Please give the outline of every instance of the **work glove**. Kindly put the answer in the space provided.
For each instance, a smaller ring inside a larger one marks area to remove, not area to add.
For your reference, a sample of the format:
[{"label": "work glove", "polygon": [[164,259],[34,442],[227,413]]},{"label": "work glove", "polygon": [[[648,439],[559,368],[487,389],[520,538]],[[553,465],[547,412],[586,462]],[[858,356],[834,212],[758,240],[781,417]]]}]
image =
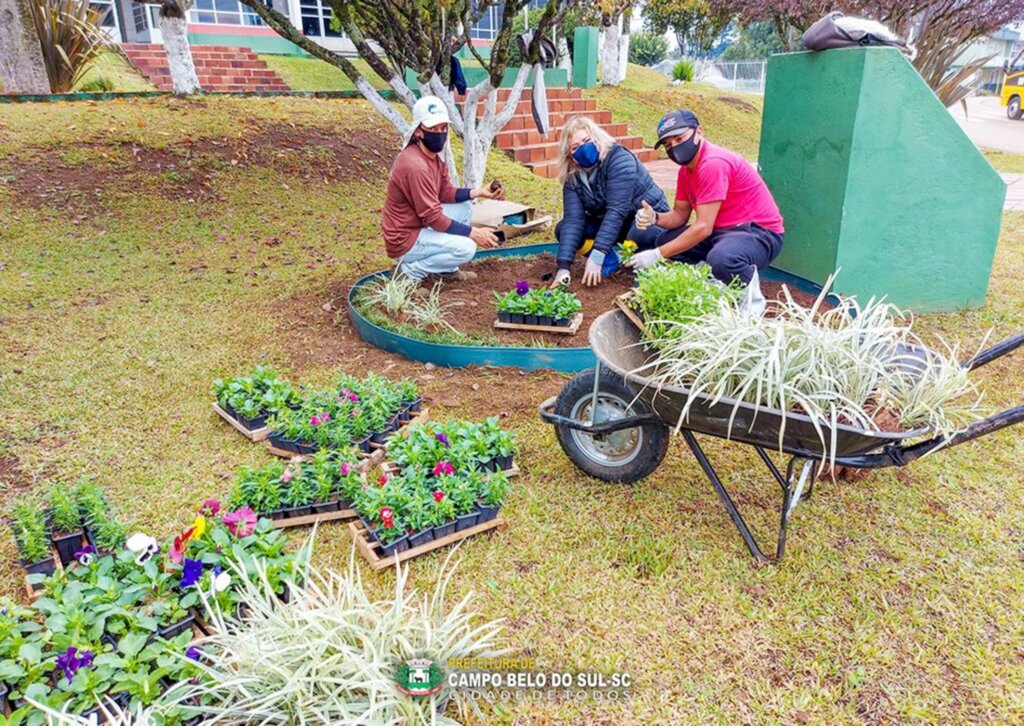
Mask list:
[{"label": "work glove", "polygon": [[654,225],[658,214],[653,209],[645,199],[635,216],[635,222],[637,229],[643,231]]},{"label": "work glove", "polygon": [[552,289],[569,284],[571,278],[569,269],[564,268],[562,269],[558,269],[550,286]]},{"label": "work glove", "polygon": [[600,283],[602,278],[602,270],[606,253],[594,249],[588,256],[582,280],[585,286],[594,286]]},{"label": "work glove", "polygon": [[637,252],[633,254],[629,261],[623,264],[636,270],[640,270],[663,261],[664,260],[659,247],[654,249]]}]

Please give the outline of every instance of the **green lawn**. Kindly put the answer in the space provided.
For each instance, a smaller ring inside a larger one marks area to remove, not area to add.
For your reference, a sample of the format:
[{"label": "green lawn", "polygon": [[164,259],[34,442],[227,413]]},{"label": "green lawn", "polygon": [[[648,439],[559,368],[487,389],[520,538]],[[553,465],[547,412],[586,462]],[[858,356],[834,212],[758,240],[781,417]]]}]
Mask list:
[{"label": "green lawn", "polygon": [[[161,538],[186,526],[204,497],[225,493],[235,467],[267,461],[266,451],[245,441],[211,412],[210,381],[266,361],[299,383],[323,385],[338,371],[418,376],[436,418],[503,413],[522,439],[522,473],[505,513],[508,527],[463,545],[452,597],[474,590],[486,616],[507,618],[506,643],[546,668],[628,670],[636,693],[629,704],[547,703],[488,711],[487,723],[787,723],[1020,723],[1024,717],[1024,574],[1021,570],[1024,490],[1024,438],[1011,429],[897,470],[879,471],[860,483],[822,482],[795,513],[786,560],[779,567],[754,568],[715,494],[678,440],[658,473],[636,486],[605,485],[585,479],[568,463],[535,406],[562,386],[565,376],[512,371],[429,369],[371,348],[355,337],[344,312],[344,294],[355,277],[387,265],[376,225],[395,140],[363,101],[215,98],[0,106],[0,472],[7,472],[3,495],[89,474],[102,483],[121,512]],[[921,329],[975,346],[988,327],[996,339],[1024,329],[1024,215],[1007,213],[985,308],[920,318]],[[776,525],[776,492],[749,449],[712,441],[708,446],[738,490],[737,500],[759,533]],[[490,168],[517,198],[558,213],[559,189],[494,153]],[[1020,404],[1020,358],[982,369],[992,407]],[[330,525],[320,530],[318,558],[333,566],[348,561],[351,541],[344,526]],[[6,532],[0,536],[0,594],[21,596],[14,544]],[[711,135],[735,146],[758,135],[738,130],[744,115],[718,116],[704,109]],[[424,588],[433,582],[443,553],[415,560],[413,581]],[[363,570],[370,585],[385,594],[394,575]],[[592,92],[628,105],[631,89]],[[688,91],[664,90],[658,103],[672,105]]]},{"label": "green lawn", "polygon": [[1008,173],[1024,174],[1024,154],[1014,154],[1006,152],[983,150],[983,153],[997,171]]}]

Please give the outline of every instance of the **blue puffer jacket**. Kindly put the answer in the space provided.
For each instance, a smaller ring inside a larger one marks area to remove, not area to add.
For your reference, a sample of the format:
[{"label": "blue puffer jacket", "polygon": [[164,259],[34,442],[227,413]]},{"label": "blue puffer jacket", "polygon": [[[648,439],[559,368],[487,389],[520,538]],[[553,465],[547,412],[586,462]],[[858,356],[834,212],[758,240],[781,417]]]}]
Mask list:
[{"label": "blue puffer jacket", "polygon": [[607,254],[619,238],[627,219],[630,224],[644,199],[657,211],[666,213],[670,208],[663,192],[655,183],[647,170],[634,154],[621,145],[615,144],[597,167],[589,172],[589,187],[576,174],[570,178],[563,187],[563,213],[557,257],[559,263],[571,263],[581,245],[586,216],[601,220],[593,248]]}]

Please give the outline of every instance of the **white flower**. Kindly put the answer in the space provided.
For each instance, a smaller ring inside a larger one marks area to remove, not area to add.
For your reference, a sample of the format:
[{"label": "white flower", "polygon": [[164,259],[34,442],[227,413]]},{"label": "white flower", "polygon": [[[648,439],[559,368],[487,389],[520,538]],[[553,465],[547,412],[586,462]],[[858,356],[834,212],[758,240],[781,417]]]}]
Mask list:
[{"label": "white flower", "polygon": [[231,583],[231,577],[229,573],[225,572],[222,572],[213,578],[212,588],[214,593],[220,593],[227,589]]},{"label": "white flower", "polygon": [[136,532],[126,541],[126,546],[130,551],[137,552],[151,551],[157,547],[156,539],[141,532]]}]

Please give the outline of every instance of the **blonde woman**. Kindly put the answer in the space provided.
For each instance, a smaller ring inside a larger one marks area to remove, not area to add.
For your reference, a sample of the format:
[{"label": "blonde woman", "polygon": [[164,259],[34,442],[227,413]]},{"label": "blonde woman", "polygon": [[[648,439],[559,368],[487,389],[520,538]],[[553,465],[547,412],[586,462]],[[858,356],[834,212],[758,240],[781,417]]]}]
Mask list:
[{"label": "blonde woman", "polygon": [[645,202],[657,212],[669,212],[669,204],[643,165],[629,150],[619,144],[588,116],[574,116],[566,123],[561,134],[559,179],[563,184],[563,219],[556,225],[555,236],[558,241],[557,268],[553,286],[569,284],[571,264],[578,255],[587,257],[582,280],[584,285],[592,286],[619,269],[620,263],[613,247],[627,239],[634,241],[640,250],[652,248],[662,229],[652,225],[641,231],[634,224],[636,213]]}]

